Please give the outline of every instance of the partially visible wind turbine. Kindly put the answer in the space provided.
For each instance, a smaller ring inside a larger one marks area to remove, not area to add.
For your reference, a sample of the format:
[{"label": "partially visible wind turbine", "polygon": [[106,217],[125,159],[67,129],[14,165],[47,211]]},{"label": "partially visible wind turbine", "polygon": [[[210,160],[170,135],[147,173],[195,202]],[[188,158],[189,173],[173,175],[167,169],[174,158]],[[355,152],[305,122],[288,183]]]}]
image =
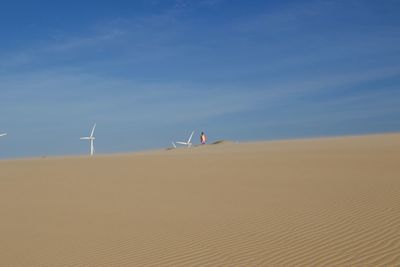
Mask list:
[{"label": "partially visible wind turbine", "polygon": [[8,134],[6,133],[2,133],[1,135],[0,133],[0,137],[5,136]]},{"label": "partially visible wind turbine", "polygon": [[186,145],[187,147],[191,147],[192,145],[191,140],[195,131],[193,131],[190,136],[187,142],[175,142],[179,144]]},{"label": "partially visible wind turbine", "polygon": [[90,142],[90,156],[93,156],[95,152],[94,145],[94,139],[95,141],[94,132],[96,127],[96,123],[95,123],[92,129],[91,133],[89,137],[82,137],[79,139],[84,140],[89,140]]},{"label": "partially visible wind turbine", "polygon": [[173,147],[176,148],[178,147],[176,145],[173,141],[172,143]]}]

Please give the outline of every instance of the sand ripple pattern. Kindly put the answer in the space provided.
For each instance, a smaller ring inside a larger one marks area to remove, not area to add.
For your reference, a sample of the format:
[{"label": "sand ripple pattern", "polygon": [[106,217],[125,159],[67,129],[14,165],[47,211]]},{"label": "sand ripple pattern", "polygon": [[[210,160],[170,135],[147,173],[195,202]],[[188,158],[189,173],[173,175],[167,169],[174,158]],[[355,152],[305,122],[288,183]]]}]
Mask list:
[{"label": "sand ripple pattern", "polygon": [[89,159],[85,158],[45,159],[0,162],[0,232],[0,266],[237,266],[400,266],[400,134],[281,142],[267,142],[244,144],[231,143],[194,148],[190,150],[174,150],[128,155],[106,156]]}]

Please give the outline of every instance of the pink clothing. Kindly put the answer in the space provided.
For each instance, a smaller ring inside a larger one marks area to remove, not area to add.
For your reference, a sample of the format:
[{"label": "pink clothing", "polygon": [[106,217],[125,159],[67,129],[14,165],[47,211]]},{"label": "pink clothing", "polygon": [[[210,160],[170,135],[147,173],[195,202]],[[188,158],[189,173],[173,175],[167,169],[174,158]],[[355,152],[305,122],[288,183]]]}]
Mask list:
[{"label": "pink clothing", "polygon": [[202,134],[200,140],[201,138],[201,144],[205,144],[206,142],[206,138],[205,134]]}]

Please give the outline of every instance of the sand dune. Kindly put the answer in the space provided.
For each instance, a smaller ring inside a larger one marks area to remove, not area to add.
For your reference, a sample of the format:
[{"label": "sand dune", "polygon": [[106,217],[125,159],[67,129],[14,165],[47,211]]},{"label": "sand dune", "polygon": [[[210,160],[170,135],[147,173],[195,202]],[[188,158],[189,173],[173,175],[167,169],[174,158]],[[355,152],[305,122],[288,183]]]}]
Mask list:
[{"label": "sand dune", "polygon": [[400,266],[400,134],[379,135],[272,142],[243,143],[239,144],[226,142],[216,145],[110,156],[57,158],[0,161],[0,266],[280,266]]}]

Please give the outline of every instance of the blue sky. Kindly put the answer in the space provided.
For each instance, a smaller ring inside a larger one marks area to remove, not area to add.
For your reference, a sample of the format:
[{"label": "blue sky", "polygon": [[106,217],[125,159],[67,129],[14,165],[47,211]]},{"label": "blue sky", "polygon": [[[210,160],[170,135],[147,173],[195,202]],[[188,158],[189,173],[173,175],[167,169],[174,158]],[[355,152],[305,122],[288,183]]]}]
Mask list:
[{"label": "blue sky", "polygon": [[2,1],[0,12],[0,132],[7,132],[9,136],[0,138],[0,158],[80,154],[88,153],[89,146],[78,138],[88,134],[93,124],[97,122],[95,147],[98,153],[113,153],[167,147],[172,140],[186,139],[192,130],[197,130],[196,143],[200,131],[205,131],[211,141],[222,139],[246,141],[389,132],[400,131],[400,7],[400,2],[395,0],[303,1],[165,0],[137,1]]}]

